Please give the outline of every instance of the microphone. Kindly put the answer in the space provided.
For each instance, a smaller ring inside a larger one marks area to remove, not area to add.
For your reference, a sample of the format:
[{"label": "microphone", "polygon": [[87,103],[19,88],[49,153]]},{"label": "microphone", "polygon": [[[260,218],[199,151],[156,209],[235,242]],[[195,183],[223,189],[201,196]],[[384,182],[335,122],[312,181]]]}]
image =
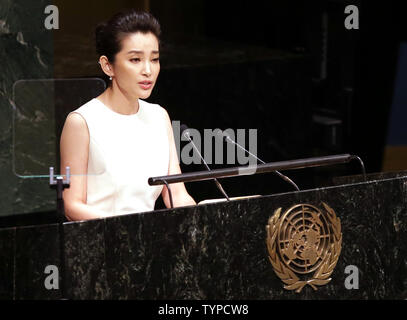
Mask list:
[{"label": "microphone", "polygon": [[[195,150],[196,151],[203,162],[208,171],[211,171],[205,160],[202,156],[198,149],[196,147],[196,145],[195,145],[190,137],[190,134],[189,129],[185,124],[181,124],[180,129],[181,133],[185,138],[189,140]],[[222,186],[216,178],[212,179],[214,180],[217,187],[225,197],[228,200],[226,201],[230,201],[230,199],[224,190]]]},{"label": "microphone", "polygon": [[[265,162],[257,157],[257,156],[251,153],[251,152],[244,148],[232,139],[229,134],[225,131],[224,131],[220,133],[217,130],[217,136],[221,137],[222,139],[228,143],[231,143],[235,145],[241,149],[242,150],[246,152],[251,156],[258,160],[259,161],[263,164],[265,164]],[[275,173],[283,179],[290,184],[298,191],[300,191],[300,190],[296,184],[288,177],[276,170],[272,172],[274,172]]]}]

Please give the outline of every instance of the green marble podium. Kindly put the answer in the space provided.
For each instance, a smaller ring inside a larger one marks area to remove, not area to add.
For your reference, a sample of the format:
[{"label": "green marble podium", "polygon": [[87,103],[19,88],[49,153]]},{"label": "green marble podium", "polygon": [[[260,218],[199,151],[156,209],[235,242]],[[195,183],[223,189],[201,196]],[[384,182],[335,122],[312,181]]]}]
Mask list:
[{"label": "green marble podium", "polygon": [[[0,299],[214,299],[225,300],[234,299],[264,300],[283,299],[407,299],[407,176],[401,174],[381,174],[368,176],[368,182],[361,182],[358,177],[337,180],[338,185],[323,188],[223,202],[149,212],[89,221],[2,228],[0,232]],[[300,293],[284,289],[283,283],[274,271],[268,257],[266,225],[277,208],[281,207],[283,211],[296,204],[303,203],[320,207],[322,201],[332,207],[341,221],[342,231],[342,250],[329,283],[315,290],[306,285]],[[45,273],[46,266],[55,266],[59,272],[59,289],[47,289],[45,284],[51,273]],[[346,271],[347,266],[356,266],[358,271],[358,289],[350,289],[344,284],[349,275]],[[60,233],[63,228],[65,268],[61,268],[60,251]],[[61,287],[61,282],[65,284],[64,293]]]}]

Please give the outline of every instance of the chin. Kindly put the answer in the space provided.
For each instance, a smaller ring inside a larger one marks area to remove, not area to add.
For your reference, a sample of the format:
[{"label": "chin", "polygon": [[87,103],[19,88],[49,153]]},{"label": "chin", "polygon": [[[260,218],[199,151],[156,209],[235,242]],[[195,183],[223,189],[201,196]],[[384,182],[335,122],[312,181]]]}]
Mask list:
[{"label": "chin", "polygon": [[151,93],[151,91],[147,91],[149,92],[142,92],[139,96],[140,99],[148,99],[146,98],[150,97]]}]

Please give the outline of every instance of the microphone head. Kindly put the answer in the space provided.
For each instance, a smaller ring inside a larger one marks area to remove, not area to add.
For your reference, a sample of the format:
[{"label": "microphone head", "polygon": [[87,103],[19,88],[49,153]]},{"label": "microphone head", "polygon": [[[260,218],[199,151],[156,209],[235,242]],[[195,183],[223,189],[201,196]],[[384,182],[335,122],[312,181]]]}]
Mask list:
[{"label": "microphone head", "polygon": [[189,137],[189,129],[187,125],[183,124],[181,124],[180,129],[181,135],[187,138]]}]

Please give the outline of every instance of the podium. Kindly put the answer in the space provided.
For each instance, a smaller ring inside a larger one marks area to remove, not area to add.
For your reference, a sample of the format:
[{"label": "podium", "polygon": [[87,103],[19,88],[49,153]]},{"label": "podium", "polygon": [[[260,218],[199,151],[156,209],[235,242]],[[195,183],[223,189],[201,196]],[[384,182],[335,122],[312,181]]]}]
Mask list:
[{"label": "podium", "polygon": [[[0,230],[0,299],[212,299],[221,300],[238,299],[261,300],[284,299],[407,299],[407,177],[403,174],[398,175],[381,173],[361,182],[359,178],[348,178],[329,187],[191,206],[84,221],[55,224],[4,228]],[[285,289],[287,285],[275,271],[270,259],[267,226],[271,217],[281,208],[281,214],[296,205],[305,205],[323,209],[323,202],[333,209],[341,224],[341,249],[336,265],[329,275],[330,281],[322,285],[304,285],[300,291]],[[63,229],[64,267],[60,264],[60,233]],[[64,290],[60,290],[63,279]]]}]

